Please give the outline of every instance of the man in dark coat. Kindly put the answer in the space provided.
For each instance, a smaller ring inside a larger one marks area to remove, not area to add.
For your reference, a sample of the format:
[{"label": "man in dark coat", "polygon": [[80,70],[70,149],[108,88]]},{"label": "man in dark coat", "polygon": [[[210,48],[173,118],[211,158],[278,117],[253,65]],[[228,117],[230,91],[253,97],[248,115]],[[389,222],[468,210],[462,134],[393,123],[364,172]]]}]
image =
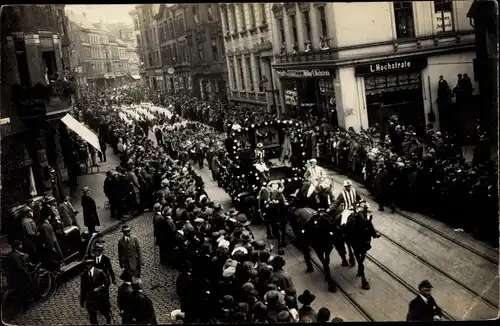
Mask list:
[{"label": "man in dark coat", "polygon": [[120,312],[120,316],[122,317],[122,324],[132,324],[132,319],[131,315],[132,311],[131,304],[131,300],[133,292],[132,285],[132,277],[128,271],[125,269],[120,278],[124,281],[123,282],[118,289],[117,300],[117,306]]},{"label": "man in dark coat", "polygon": [[166,220],[162,215],[161,208],[162,208],[160,203],[156,203],[153,208],[154,212],[153,223],[154,234],[155,240],[155,245],[158,246],[160,258],[160,264],[165,264],[166,260],[167,238],[167,234]]},{"label": "man in dark coat", "polygon": [[133,292],[130,299],[131,315],[132,319],[135,324],[145,325],[150,324],[154,325],[157,324],[156,316],[153,304],[150,298],[145,295],[142,290],[142,281],[139,279],[135,279],[132,285]]},{"label": "man in dark coat", "polygon": [[442,318],[442,313],[441,309],[437,304],[431,294],[432,284],[427,280],[423,280],[419,285],[419,293],[417,297],[410,302],[409,306],[409,310],[407,316],[407,321],[421,321],[425,322],[439,320]]},{"label": "man in dark coat", "polygon": [[104,246],[100,243],[96,243],[94,247],[94,253],[95,257],[94,260],[95,262],[94,266],[104,272],[109,280],[114,284],[116,284],[115,275],[112,266],[111,261],[109,257],[103,254],[104,248]]},{"label": "man in dark coat", "polygon": [[[11,246],[12,250],[7,256],[6,263],[7,261],[7,272],[6,274],[9,288],[18,290],[20,294],[25,298],[22,299],[27,299],[27,294],[29,291],[31,284],[30,271],[29,273],[27,262],[27,255],[22,252],[23,246],[21,240],[14,240]],[[27,301],[22,300],[27,304]]]},{"label": "man in dark coat", "polygon": [[109,296],[109,281],[105,273],[101,270],[94,267],[94,260],[90,259],[85,261],[86,270],[81,277],[80,304],[82,308],[86,308],[89,315],[90,323],[96,325],[98,324],[97,319],[97,311],[106,318],[107,325],[111,323]]},{"label": "man in dark coat", "polygon": [[131,230],[128,225],[122,225],[122,231],[124,236],[119,240],[118,245],[118,255],[120,267],[124,269],[129,271],[133,277],[140,278],[141,268],[143,264],[144,264],[139,241],[137,237],[130,234]]},{"label": "man in dark coat", "polygon": [[90,235],[96,232],[96,226],[100,226],[99,218],[97,213],[97,209],[95,201],[91,198],[90,187],[83,187],[83,195],[81,199],[81,204],[83,212],[84,224],[88,229]]},{"label": "man in dark coat", "polygon": [[108,199],[109,203],[110,213],[112,219],[121,219],[121,211],[119,202],[121,193],[117,183],[117,177],[110,171],[106,171],[106,178],[104,182],[104,186],[103,187],[104,193]]},{"label": "man in dark coat", "polygon": [[378,169],[377,174],[375,178],[375,186],[378,205],[378,211],[384,211],[384,205],[389,205],[393,214],[395,211],[395,206],[390,195],[391,188],[390,181],[390,177],[384,163],[381,161],[378,165]]},{"label": "man in dark coat", "polygon": [[100,161],[101,162],[106,162],[107,158],[106,156],[106,152],[107,146],[103,136],[101,135],[99,138],[99,142],[101,151],[99,152],[98,153]]}]

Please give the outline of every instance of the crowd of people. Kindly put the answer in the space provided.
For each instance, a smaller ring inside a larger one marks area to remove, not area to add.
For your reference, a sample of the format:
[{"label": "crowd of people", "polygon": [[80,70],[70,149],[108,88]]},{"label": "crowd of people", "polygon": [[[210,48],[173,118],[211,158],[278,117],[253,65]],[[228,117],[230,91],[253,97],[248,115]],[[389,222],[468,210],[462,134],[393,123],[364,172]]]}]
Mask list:
[{"label": "crowd of people", "polygon": [[[209,149],[222,145],[219,133],[212,128],[193,122],[180,121],[178,116],[169,117],[164,113],[150,113],[155,117],[146,123],[155,131],[158,147],[154,149],[141,120],[144,116],[135,116],[136,122],[119,117],[120,110],[112,107],[105,112],[99,104],[82,107],[88,122],[100,130],[108,130],[106,137],[122,158],[120,167],[109,173],[108,177],[123,175],[133,188],[124,188],[120,198],[127,192],[140,210],[153,208],[154,214],[153,220],[156,243],[159,249],[160,263],[168,264],[179,269],[181,273],[176,284],[181,305],[179,310],[172,312],[172,319],[187,322],[304,322],[327,322],[333,318],[326,307],[317,312],[310,307],[316,296],[308,291],[297,294],[290,276],[284,270],[286,262],[281,256],[272,257],[271,250],[263,241],[255,239],[246,216],[233,209],[225,212],[221,205],[211,201],[204,190],[203,181],[193,170],[190,162],[200,163],[199,156],[204,157]],[[113,211],[122,212],[126,201],[119,202],[120,195],[114,196],[114,190],[106,190]],[[150,176],[151,186],[144,187],[145,183],[140,182],[141,169]],[[122,316],[124,322],[130,322],[130,313],[124,310]],[[118,170],[127,170],[126,175]],[[334,321],[342,321],[337,317]]]}]

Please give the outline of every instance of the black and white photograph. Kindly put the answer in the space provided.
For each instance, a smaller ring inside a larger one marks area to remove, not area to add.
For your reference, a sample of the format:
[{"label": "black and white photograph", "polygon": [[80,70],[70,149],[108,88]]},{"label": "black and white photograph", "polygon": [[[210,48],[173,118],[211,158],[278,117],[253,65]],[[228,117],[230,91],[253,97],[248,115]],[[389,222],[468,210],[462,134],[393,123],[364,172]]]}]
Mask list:
[{"label": "black and white photograph", "polygon": [[295,323],[493,321],[499,313],[498,46],[498,2],[494,0],[437,0],[423,1],[64,4],[13,4],[0,6],[0,103],[0,209],[1,323],[22,326],[62,325]]}]

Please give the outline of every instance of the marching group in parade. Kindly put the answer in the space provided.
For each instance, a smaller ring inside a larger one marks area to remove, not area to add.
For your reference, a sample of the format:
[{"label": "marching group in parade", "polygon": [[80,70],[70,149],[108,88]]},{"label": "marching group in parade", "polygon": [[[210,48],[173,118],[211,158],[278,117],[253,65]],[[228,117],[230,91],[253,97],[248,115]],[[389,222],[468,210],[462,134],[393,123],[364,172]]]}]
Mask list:
[{"label": "marching group in parade", "polygon": [[[171,313],[171,322],[239,322],[316,322],[343,321],[324,307],[316,311],[310,306],[316,297],[310,292],[297,293],[290,275],[285,271],[286,261],[281,255],[274,256],[263,239],[256,239],[249,225],[255,216],[247,206],[226,210],[208,197],[202,180],[193,167],[204,168],[205,159],[215,180],[233,191],[233,199],[250,188],[228,187],[227,183],[239,184],[236,179],[224,180],[222,171],[236,164],[231,143],[226,143],[232,131],[274,119],[269,113],[236,108],[228,111],[227,104],[217,101],[208,102],[186,97],[162,94],[138,87],[125,90],[109,90],[77,103],[73,115],[98,132],[102,153],[108,143],[120,157],[121,165],[106,173],[104,188],[113,218],[121,219],[127,214],[137,215],[149,210],[153,212],[154,235],[161,263],[170,265],[180,270],[176,285],[181,307]],[[494,175],[496,167],[478,144],[473,163],[467,163],[451,139],[431,130],[422,136],[392,119],[384,142],[377,142],[373,132],[335,129],[322,120],[315,127],[300,121],[301,137],[306,166],[299,160],[291,162],[300,184],[290,198],[313,202],[326,188],[324,209],[312,214],[307,207],[296,207],[282,194],[287,186],[283,181],[271,182],[263,143],[257,143],[252,153],[252,167],[264,177],[258,188],[266,186],[270,194],[265,206],[274,201],[295,207],[280,211],[291,224],[294,232],[304,246],[311,246],[317,251],[322,232],[341,232],[349,250],[349,262],[345,257],[344,243],[331,243],[342,257],[342,265],[354,265],[354,258],[362,265],[355,243],[363,237],[346,226],[349,220],[359,218],[369,230],[368,239],[379,237],[372,224],[370,206],[360,198],[353,181],[346,180],[337,195],[333,191],[333,184],[319,163],[338,169],[363,183],[376,195],[380,210],[387,206],[394,212],[396,207],[424,212],[485,238],[494,237],[498,219]],[[23,235],[12,244],[14,260],[12,286],[26,286],[25,280],[30,277],[23,260],[35,262],[39,234],[45,238],[43,247],[61,256],[57,229],[77,224],[75,210],[67,200],[57,209],[54,197],[46,197],[39,227],[30,217],[33,213],[27,208],[22,221]],[[156,324],[154,304],[142,290],[141,269],[144,263],[139,240],[125,224],[117,247],[121,272],[117,303],[123,323]],[[87,309],[91,324],[97,324],[97,312],[111,324],[109,286],[116,278],[102,243],[96,242],[91,259],[85,260],[86,269],[81,278],[81,305]],[[442,313],[430,294],[431,282],[423,281],[419,288],[426,304],[411,303],[408,320],[438,320]],[[89,233],[94,233],[99,221],[89,189],[84,187],[82,202],[84,221]],[[338,226],[319,229],[331,216],[336,218]],[[479,206],[484,215],[472,223],[471,218]],[[311,214],[320,225],[308,228]],[[285,156],[291,161],[294,151],[292,143]],[[268,237],[280,237],[279,245],[282,250],[283,238],[268,231]],[[368,283],[362,273],[362,287],[368,289]],[[155,134],[157,146],[149,137],[150,130]],[[329,253],[321,262],[329,266]],[[312,269],[309,255],[306,259],[308,270]],[[329,290],[334,290],[333,280],[329,279]],[[79,143],[74,147],[79,150],[86,145]],[[308,232],[315,232],[316,240]],[[479,141],[486,142],[483,135]]]}]

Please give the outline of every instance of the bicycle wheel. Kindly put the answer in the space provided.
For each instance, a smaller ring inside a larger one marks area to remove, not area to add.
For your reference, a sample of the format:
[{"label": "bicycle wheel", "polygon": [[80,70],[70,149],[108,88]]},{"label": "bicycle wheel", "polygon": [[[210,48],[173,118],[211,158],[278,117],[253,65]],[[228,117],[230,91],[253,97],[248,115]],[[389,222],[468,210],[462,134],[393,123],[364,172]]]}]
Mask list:
[{"label": "bicycle wheel", "polygon": [[14,289],[10,289],[5,292],[2,298],[2,319],[9,320],[13,319],[19,316],[23,312],[24,308],[24,304],[22,296],[20,292]]},{"label": "bicycle wheel", "polygon": [[56,278],[54,274],[48,271],[41,271],[37,276],[37,293],[40,299],[46,299],[52,296],[54,293],[56,289]]}]

